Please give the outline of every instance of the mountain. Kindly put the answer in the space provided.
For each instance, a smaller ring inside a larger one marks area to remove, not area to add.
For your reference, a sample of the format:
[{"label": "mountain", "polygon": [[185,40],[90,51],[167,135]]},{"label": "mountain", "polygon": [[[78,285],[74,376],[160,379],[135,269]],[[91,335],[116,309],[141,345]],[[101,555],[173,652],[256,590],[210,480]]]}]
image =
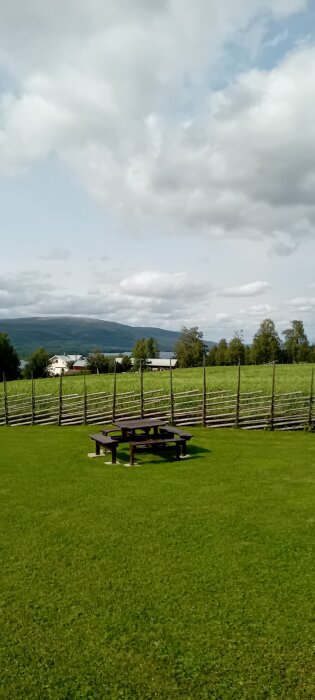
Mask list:
[{"label": "mountain", "polygon": [[[126,352],[131,350],[137,338],[153,336],[158,341],[161,351],[173,351],[174,345],[179,336],[179,332],[165,330],[152,327],[137,327],[106,321],[88,318],[66,317],[31,317],[0,320],[0,332],[7,332],[11,341],[22,357],[27,357],[35,349],[41,346],[45,347],[50,354],[62,354],[75,353],[86,354],[96,348],[104,352]],[[214,344],[210,341],[205,341],[209,346]]]}]

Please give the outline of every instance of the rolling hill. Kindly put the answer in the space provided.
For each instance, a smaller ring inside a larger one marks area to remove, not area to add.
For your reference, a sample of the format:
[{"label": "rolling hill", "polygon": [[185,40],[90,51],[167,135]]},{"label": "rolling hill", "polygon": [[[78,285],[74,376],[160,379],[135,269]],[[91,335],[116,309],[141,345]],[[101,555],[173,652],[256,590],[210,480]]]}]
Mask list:
[{"label": "rolling hill", "polygon": [[[160,346],[161,351],[173,351],[174,345],[179,336],[178,332],[151,327],[136,327],[107,321],[88,318],[66,317],[31,317],[27,318],[7,319],[0,320],[0,332],[7,332],[12,342],[22,357],[26,357],[38,347],[43,345],[51,354],[58,353],[77,353],[86,354],[90,351],[97,348],[104,352],[127,352],[131,350],[136,340],[142,337],[152,336],[156,338]],[[211,341],[205,341],[208,345],[212,345]]]}]

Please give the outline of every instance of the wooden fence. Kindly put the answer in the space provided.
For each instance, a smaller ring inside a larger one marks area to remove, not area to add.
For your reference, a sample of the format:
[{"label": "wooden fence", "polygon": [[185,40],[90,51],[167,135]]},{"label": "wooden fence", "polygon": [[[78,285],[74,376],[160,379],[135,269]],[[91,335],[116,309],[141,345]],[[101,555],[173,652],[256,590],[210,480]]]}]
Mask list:
[{"label": "wooden fence", "polygon": [[171,370],[169,392],[159,389],[144,392],[143,372],[140,372],[139,391],[117,393],[115,374],[112,393],[105,392],[87,393],[85,382],[82,393],[70,394],[63,394],[61,376],[58,394],[35,395],[35,382],[31,381],[31,394],[8,395],[5,377],[2,385],[3,391],[0,397],[0,425],[51,425],[102,424],[110,423],[119,418],[158,417],[179,425],[201,425],[212,428],[229,427],[248,429],[275,429],[280,430],[315,429],[315,419],[313,412],[313,369],[311,375],[310,391],[307,396],[300,391],[277,394],[275,390],[275,367],[274,365],[270,395],[260,391],[240,392],[241,367],[238,368],[238,379],[235,392],[223,390],[215,391],[207,391],[205,367],[203,371],[203,384],[201,388],[182,392],[174,392]]}]

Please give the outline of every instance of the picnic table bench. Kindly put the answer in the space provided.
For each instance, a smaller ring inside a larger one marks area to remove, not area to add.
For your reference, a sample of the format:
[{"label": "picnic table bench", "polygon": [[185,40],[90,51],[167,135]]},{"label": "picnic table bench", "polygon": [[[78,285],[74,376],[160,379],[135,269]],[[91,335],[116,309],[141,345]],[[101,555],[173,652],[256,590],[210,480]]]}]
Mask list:
[{"label": "picnic table bench", "polygon": [[102,434],[92,434],[88,436],[95,441],[95,455],[98,456],[100,455],[100,448],[102,447],[110,451],[112,456],[112,464],[116,464],[117,454],[117,447],[119,441],[107,436],[105,436]]},{"label": "picnic table bench", "polygon": [[112,433],[121,433],[117,427],[110,427],[108,428],[103,428],[102,430],[102,434],[106,435],[106,436]]}]

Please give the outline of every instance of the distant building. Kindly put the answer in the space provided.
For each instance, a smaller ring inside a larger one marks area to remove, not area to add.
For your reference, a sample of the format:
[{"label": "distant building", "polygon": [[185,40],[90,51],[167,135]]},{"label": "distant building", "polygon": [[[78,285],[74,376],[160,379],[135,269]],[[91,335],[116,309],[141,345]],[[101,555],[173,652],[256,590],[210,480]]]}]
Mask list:
[{"label": "distant building", "polygon": [[85,369],[87,365],[87,361],[85,358],[81,358],[74,362],[73,366],[72,367],[72,371],[76,371],[81,372]]},{"label": "distant building", "polygon": [[[178,360],[173,358],[172,359],[168,358],[169,359],[157,358],[151,358],[146,360],[146,364],[147,368],[153,371],[157,371],[170,370],[170,364],[172,369],[176,369],[178,366]],[[115,362],[120,365],[122,361],[122,357],[116,357]],[[134,365],[134,358],[131,357],[131,364]]]},{"label": "distant building", "polygon": [[66,373],[71,366],[75,363],[79,361],[84,359],[82,355],[55,355],[50,358],[49,363],[49,367],[48,369],[50,376],[59,376],[64,373]]},{"label": "distant building", "polygon": [[[68,372],[69,368],[73,371],[81,372],[87,367],[87,359],[80,355],[75,355],[72,354],[68,355],[55,355],[50,358],[48,371],[50,376],[59,376]],[[157,371],[170,370],[170,364],[172,369],[178,368],[178,359],[152,358],[146,360],[146,366],[148,370]],[[121,356],[115,358],[116,363],[120,364],[123,358]],[[132,366],[134,363],[134,358],[130,358]]]},{"label": "distant building", "polygon": [[169,370],[171,365],[171,369],[176,369],[178,366],[178,361],[176,358],[168,359],[156,358],[151,358],[146,360],[146,363],[147,367],[153,371],[158,371]]}]

